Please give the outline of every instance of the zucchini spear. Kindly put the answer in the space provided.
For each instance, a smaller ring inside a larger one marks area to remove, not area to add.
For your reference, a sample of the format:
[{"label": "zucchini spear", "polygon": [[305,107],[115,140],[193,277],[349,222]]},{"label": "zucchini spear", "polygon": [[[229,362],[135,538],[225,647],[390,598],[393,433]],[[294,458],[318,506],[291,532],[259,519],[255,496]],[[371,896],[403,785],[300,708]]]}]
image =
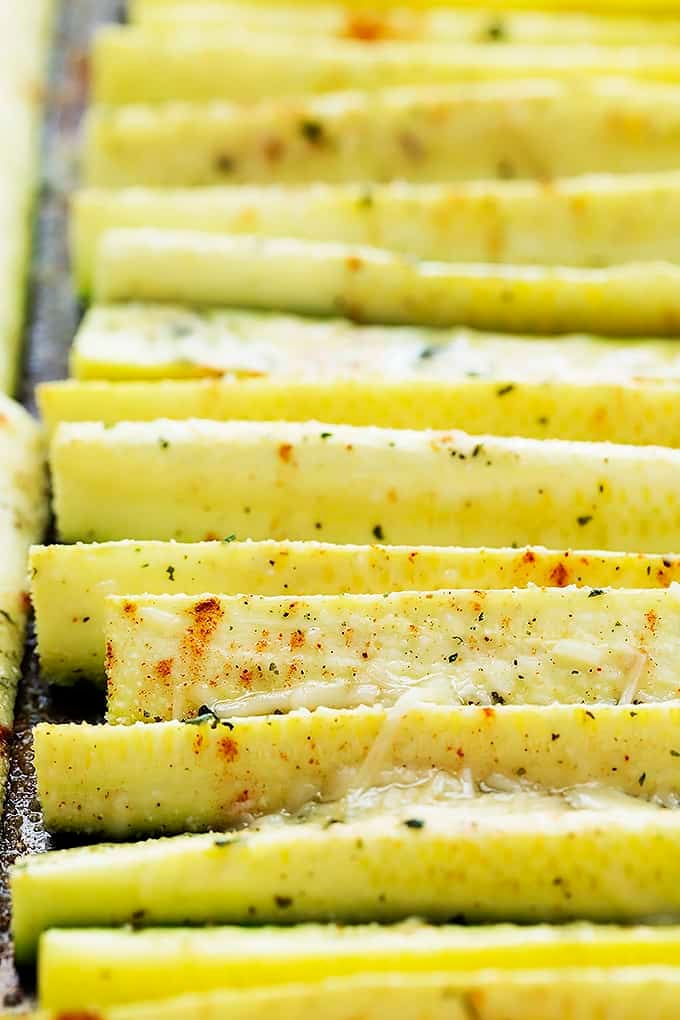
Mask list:
[{"label": "zucchini spear", "polygon": [[[405,429],[469,428],[475,432],[508,436],[680,447],[680,383],[636,382],[608,383],[517,381],[512,375],[500,381],[460,380],[355,378],[296,381],[287,377],[203,379],[119,382],[96,381],[88,382],[69,381],[43,384],[38,393],[43,419],[51,433],[63,422],[98,421],[111,425],[121,421],[198,418],[219,420],[292,421],[321,420],[327,423]],[[122,370],[148,372],[153,370],[146,359],[155,357],[153,349],[139,352],[139,363],[114,364],[111,374]],[[103,361],[90,367],[102,372],[108,371]],[[81,366],[86,355],[81,347]]]},{"label": "zucchini spear", "polygon": [[[558,970],[499,971],[495,969],[469,973],[363,975],[265,988],[195,992],[176,998],[98,1008],[96,1016],[102,1020],[224,1020],[268,1020],[274,1012],[285,1020],[304,1020],[311,1015],[323,1016],[325,1020],[355,1020],[359,1009],[364,1020],[384,1020],[385,1016],[397,1016],[402,1020],[498,1020],[638,1020],[642,1015],[658,1020],[676,1020],[678,995],[680,991],[677,968],[656,966],[599,968],[589,967]],[[34,1020],[60,1020],[65,1014],[42,1011],[33,1015]],[[61,933],[51,933],[45,944],[50,949]]]},{"label": "zucchini spear", "polygon": [[21,0],[20,4],[5,4],[0,12],[0,37],[12,41],[4,48],[0,77],[0,119],[4,136],[11,140],[4,150],[0,182],[0,220],[2,227],[0,250],[0,393],[13,393],[17,382],[22,326],[24,314],[26,276],[30,248],[31,218],[37,171],[36,164],[38,131],[43,95],[44,68],[53,5],[51,0]]},{"label": "zucchini spear", "polygon": [[99,243],[107,230],[119,228],[151,228],[221,234],[245,234],[372,246],[427,260],[464,263],[486,262],[518,265],[592,267],[646,260],[680,262],[680,172],[625,176],[596,176],[556,181],[548,190],[544,183],[505,181],[458,184],[396,184],[343,186],[320,184],[299,188],[238,187],[176,190],[82,190],[76,197],[72,226],[76,276],[81,292],[89,294]]},{"label": "zucchini spear", "polygon": [[[680,546],[680,452],[663,448],[474,436],[456,432],[419,432],[304,423],[177,421],[120,423],[109,428],[97,423],[62,424],[55,433],[51,454],[58,528],[63,541],[157,538],[196,541],[235,535],[241,539],[320,539],[336,542],[492,546],[538,544],[664,553]],[[116,487],[116,500],[111,499],[112,478]]]},{"label": "zucchini spear", "polygon": [[392,40],[546,44],[666,44],[680,42],[680,24],[669,19],[661,22],[639,17],[579,15],[540,11],[528,13],[505,12],[501,18],[487,10],[482,11],[453,9],[415,11],[405,6],[375,10],[371,13],[354,10],[346,5],[320,4],[307,5],[269,4],[246,4],[227,0],[193,3],[182,0],[159,4],[138,1],[132,4],[131,20],[145,28],[173,33],[199,27],[203,29],[228,28],[237,23],[241,28],[265,34],[274,32],[302,36],[323,36],[377,43]]},{"label": "zucchini spear", "polygon": [[438,84],[466,81],[544,77],[575,79],[590,75],[609,77],[624,76],[671,83],[680,82],[680,49],[676,46],[554,46],[510,45],[496,48],[483,44],[385,42],[378,47],[367,47],[359,41],[315,39],[312,47],[308,39],[275,33],[268,35],[238,29],[185,31],[178,36],[127,26],[108,26],[97,33],[93,54],[93,97],[96,102],[114,105],[224,99],[250,103],[270,96],[292,96],[349,89],[374,90],[399,85]]},{"label": "zucchini spear", "polygon": [[405,180],[424,182],[518,177],[544,180],[592,172],[626,173],[677,169],[680,146],[680,117],[677,87],[631,80],[587,78],[573,83],[553,79],[468,83],[449,86],[426,86],[265,100],[249,107],[221,103],[91,108],[85,125],[84,178],[88,184],[114,187],[211,185],[247,183],[278,184]]},{"label": "zucchini spear", "polygon": [[36,616],[39,652],[43,673],[53,682],[68,682],[81,675],[100,680],[104,673],[105,598],[107,594],[184,593],[197,595],[203,592],[312,595],[322,593],[412,591],[447,587],[514,588],[529,584],[562,586],[574,584],[596,587],[663,588],[680,579],[680,557],[621,553],[553,551],[540,548],[500,549],[333,545],[318,543],[239,542],[179,543],[125,541],[90,545],[33,546],[30,558],[31,596]]},{"label": "zucchini spear", "polygon": [[2,807],[7,770],[7,755],[13,722],[15,697],[24,651],[24,639],[28,605],[26,586],[26,566],[29,545],[42,537],[47,515],[46,484],[42,435],[36,423],[21,407],[8,398],[0,396],[0,811]]},{"label": "zucchini spear", "polygon": [[[186,835],[134,844],[93,846],[23,858],[12,872],[14,931],[21,958],[30,958],[40,933],[50,928],[132,925],[141,926],[212,923],[289,925],[307,921],[388,922],[415,916],[440,922],[456,918],[474,923],[507,920],[528,923],[581,919],[631,922],[661,914],[668,919],[680,916],[679,866],[680,812],[590,785],[558,794],[529,791],[496,779],[501,791],[471,792],[465,782],[438,774],[393,786],[355,791],[337,802],[308,805],[300,815],[269,817],[236,832]],[[157,940],[158,950],[182,948],[187,958],[213,971],[215,985],[231,984],[229,969],[243,971],[245,960],[238,961],[238,937],[226,974],[220,962],[229,942],[216,931]],[[154,964],[152,936],[140,937],[141,944],[127,965],[132,971],[144,964],[143,946],[150,947],[146,967]],[[102,950],[94,947],[88,954],[63,953],[87,974],[87,956],[100,971]],[[162,986],[166,995],[209,985],[200,972],[190,976],[188,985]],[[460,931],[447,941],[450,950],[484,946],[483,932],[469,945]],[[240,982],[267,983],[266,960]],[[341,965],[343,951],[359,954],[360,945],[338,938]],[[255,934],[241,938],[241,952],[258,944]],[[511,965],[522,965],[523,944],[511,956]],[[417,965],[423,966],[422,943],[415,942]],[[669,934],[648,941],[668,947]],[[114,935],[108,964],[117,959]],[[108,978],[117,988],[115,966]],[[187,980],[186,971],[179,967],[178,980]],[[678,953],[676,928],[672,951]],[[570,958],[562,945],[562,963]],[[294,938],[288,952],[296,953]],[[438,945],[447,946],[445,933]]]},{"label": "zucchini spear", "polygon": [[[78,380],[150,380],[232,376],[251,381],[269,377],[285,379],[287,385],[309,381],[318,384],[350,379],[379,383],[419,380],[444,383],[507,382],[510,377],[518,382],[640,385],[661,381],[680,383],[680,351],[675,340],[650,339],[614,340],[591,336],[533,337],[478,332],[458,327],[442,330],[413,327],[367,326],[340,319],[314,319],[268,312],[197,308],[167,305],[94,306],[86,314],[77,335],[71,358],[71,372]],[[510,393],[502,395],[503,414],[512,402]],[[55,392],[48,383],[40,393]]]},{"label": "zucchini spear", "polygon": [[585,268],[415,261],[412,257],[383,249],[331,242],[139,228],[107,231],[102,238],[95,267],[94,297],[103,302],[136,300],[260,308],[317,315],[343,315],[359,321],[440,326],[464,325],[510,332],[557,333],[580,331],[626,336],[680,334],[680,266],[666,262],[636,262],[602,268]]},{"label": "zucchini spear", "polygon": [[364,704],[395,705],[405,694],[440,704],[528,704],[659,701],[680,698],[677,662],[680,657],[680,587],[662,591],[532,588],[511,590],[470,590],[310,596],[127,595],[109,597],[106,633],[109,723],[196,719],[206,706],[221,718],[263,715],[300,708],[349,708]]},{"label": "zucchini spear", "polygon": [[[636,13],[672,16],[680,13],[680,2],[676,0],[588,0],[525,0],[514,0],[513,10],[579,12],[617,14]],[[143,12],[163,9],[169,7],[177,6],[178,0],[133,0],[132,18],[138,20]],[[400,6],[417,11],[451,6],[451,0],[405,0]],[[348,0],[347,6],[353,10],[370,9],[376,11],[376,0]],[[485,5],[488,10],[500,10],[506,12],[506,0],[487,0]],[[456,8],[478,7],[478,0],[457,0]],[[382,11],[391,7],[391,0],[377,0],[377,9]],[[210,0],[217,5],[231,4],[233,0]],[[302,0],[302,7],[308,6],[308,0]],[[272,0],[266,0],[265,6],[269,6]],[[254,5],[260,7],[260,0]]]},{"label": "zucchini spear", "polygon": [[216,721],[213,716],[194,724],[174,722],[113,726],[40,724],[34,732],[38,787],[47,828],[105,834],[116,837],[204,830],[230,825],[254,814],[297,808],[316,793],[328,797],[337,786],[338,778],[356,769],[368,784],[387,770],[467,770],[480,783],[500,774],[555,789],[594,781],[633,795],[673,797],[680,788],[678,735],[680,708],[672,702],[637,706],[522,706],[391,709],[369,708]]}]

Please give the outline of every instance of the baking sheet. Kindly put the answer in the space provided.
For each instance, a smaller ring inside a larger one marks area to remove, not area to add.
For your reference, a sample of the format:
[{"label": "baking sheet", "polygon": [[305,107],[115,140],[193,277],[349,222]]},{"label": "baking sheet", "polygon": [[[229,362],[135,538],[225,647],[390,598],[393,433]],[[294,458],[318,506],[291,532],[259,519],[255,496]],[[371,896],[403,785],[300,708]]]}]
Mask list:
[{"label": "baking sheet", "polygon": [[[47,88],[32,257],[20,398],[30,410],[35,411],[35,388],[38,382],[67,376],[68,351],[81,313],[73,293],[68,267],[67,234],[69,195],[77,180],[77,151],[80,123],[87,96],[89,42],[94,28],[103,21],[122,20],[124,3],[120,0],[63,0],[57,6]],[[18,975],[14,968],[8,931],[10,915],[6,872],[16,856],[27,851],[44,850],[54,845],[42,826],[39,808],[36,800],[31,751],[31,727],[40,720],[64,721],[99,718],[103,709],[101,697],[86,689],[47,691],[40,682],[32,633],[28,642],[17,703],[15,732],[10,753],[10,769],[0,843],[0,1007],[20,1004],[33,992],[33,974]]]}]

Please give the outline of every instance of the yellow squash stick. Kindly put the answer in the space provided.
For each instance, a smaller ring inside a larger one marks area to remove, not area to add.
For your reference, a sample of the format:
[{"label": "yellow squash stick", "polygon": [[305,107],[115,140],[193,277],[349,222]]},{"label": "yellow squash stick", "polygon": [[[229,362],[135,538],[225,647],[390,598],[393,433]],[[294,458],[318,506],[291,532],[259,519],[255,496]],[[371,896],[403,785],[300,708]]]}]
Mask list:
[{"label": "yellow squash stick", "polygon": [[[321,1015],[327,1020],[355,1020],[358,1008],[364,1020],[382,1020],[386,1015],[397,1016],[402,1020],[487,1020],[638,1020],[642,1015],[659,1020],[676,1020],[679,989],[678,969],[661,966],[600,968],[591,967],[560,970],[498,971],[412,975],[362,975],[280,987],[196,992],[176,998],[109,1006],[96,1011],[100,1020],[220,1020],[227,1016],[236,1020],[266,1020],[275,1012],[286,1020],[304,1020],[311,1015]],[[60,1020],[64,1014],[44,1010],[32,1015],[35,1020]]]},{"label": "yellow squash stick", "polygon": [[[405,431],[305,423],[163,421],[120,423],[109,428],[97,423],[63,423],[54,435],[51,456],[58,528],[63,541],[157,538],[190,541],[228,538],[324,540],[334,542],[492,546],[536,544],[664,553],[680,547],[680,452],[663,448],[477,436],[456,432]],[[116,488],[116,500],[111,499],[112,478]]]},{"label": "yellow squash stick", "polygon": [[379,5],[370,12],[359,11],[346,4],[248,4],[226,0],[195,3],[184,0],[158,4],[139,1],[132,4],[131,16],[135,24],[160,31],[179,32],[198,27],[202,29],[229,28],[236,24],[249,31],[354,39],[373,44],[391,40],[505,43],[557,44],[666,44],[680,42],[680,22],[669,19],[659,21],[633,16],[583,15],[541,11],[525,13],[514,10],[500,14],[491,10],[492,5],[486,4],[486,10],[436,9],[415,10],[405,5],[384,9]]},{"label": "yellow squash stick", "polygon": [[40,111],[42,106],[44,67],[53,5],[51,0],[22,0],[18,3],[5,3],[0,9],[0,36],[12,42],[4,50],[0,74],[0,120],[6,140],[0,176],[0,220],[2,227],[0,246],[0,392],[13,393],[16,384],[25,298],[25,280],[30,244],[30,222],[36,173],[37,137]]},{"label": "yellow squash stick", "polygon": [[635,262],[601,268],[418,261],[409,256],[384,249],[334,242],[138,228],[106,231],[98,250],[94,279],[94,298],[104,302],[139,300],[195,304],[244,306],[326,316],[340,314],[359,321],[446,326],[462,324],[483,329],[535,333],[590,332],[623,336],[680,334],[680,266],[665,261]]},{"label": "yellow squash stick", "polygon": [[[631,12],[635,13],[671,16],[680,15],[680,3],[676,0],[514,0],[512,7],[516,10],[541,10],[571,12],[605,13],[618,15]],[[178,6],[178,0],[132,0],[132,18],[138,20],[144,12],[156,11]],[[361,9],[367,7],[372,11],[389,9],[394,6],[393,0],[351,0],[345,5],[352,9]],[[418,11],[425,9],[451,6],[450,0],[405,0],[399,6]],[[485,7],[489,10],[506,10],[506,0],[487,0]],[[457,0],[456,8],[478,7],[477,0]],[[317,0],[301,0],[301,8],[314,7]],[[210,0],[217,5],[231,4],[234,0]],[[272,6],[272,0],[264,0],[264,7]],[[260,0],[254,5],[260,7]],[[179,0],[183,5],[187,0]]]},{"label": "yellow squash stick", "polygon": [[3,801],[7,767],[7,753],[14,715],[14,704],[24,650],[24,638],[28,606],[26,571],[29,545],[42,537],[47,515],[46,485],[43,444],[39,428],[30,416],[9,398],[0,397],[0,810]]},{"label": "yellow squash stick", "polygon": [[84,178],[89,184],[115,187],[147,185],[155,187],[246,183],[299,184],[326,180],[332,182],[408,180],[424,182],[518,177],[542,179],[596,172],[623,173],[677,169],[680,146],[679,87],[623,78],[605,79],[593,77],[575,82],[544,79],[393,88],[370,93],[361,91],[266,99],[252,107],[222,103],[92,108],[85,123]]},{"label": "yellow squash stick", "polygon": [[222,718],[263,715],[299,708],[348,708],[364,704],[394,705],[407,695],[442,704],[540,704],[584,702],[632,703],[680,698],[676,663],[680,653],[680,585],[666,591],[569,587],[565,589],[470,590],[310,596],[202,595],[110,596],[106,632],[109,722],[123,723],[197,718],[206,707]]},{"label": "yellow squash stick", "polygon": [[[40,389],[39,400],[44,420],[52,433],[61,422],[98,421],[111,425],[121,421],[151,421],[158,418],[281,421],[322,420],[328,423],[403,429],[468,428],[477,433],[642,445],[680,446],[680,383],[629,382],[617,383],[515,381],[513,373],[501,381],[412,379],[345,379],[297,382],[287,377],[119,382],[61,382],[44,384]],[[141,363],[114,364],[111,375],[120,370],[150,374],[155,367],[140,359]],[[106,362],[88,363],[88,370],[108,371]],[[86,365],[86,351],[82,347],[79,356],[81,367]],[[170,370],[196,367],[175,362]]]},{"label": "yellow squash stick", "polygon": [[[409,786],[369,788],[328,804],[308,806],[301,815],[269,817],[236,832],[186,835],[140,843],[88,847],[22,859],[12,872],[15,934],[23,957],[31,955],[40,932],[53,928],[134,924],[138,926],[211,923],[278,924],[336,920],[342,922],[392,921],[417,916],[440,922],[454,917],[474,922],[505,920],[532,922],[583,919],[628,922],[664,913],[667,918],[680,915],[677,854],[680,847],[680,811],[591,786],[555,794],[527,790],[496,779],[500,789],[471,794],[466,782],[437,774]],[[209,935],[186,947],[186,956],[203,958],[219,984],[232,982],[217,963]],[[85,958],[70,953],[87,981]],[[192,983],[166,990],[165,994],[190,990]],[[266,981],[256,967],[248,982]],[[127,966],[142,966],[139,949]],[[206,988],[203,974],[188,979]],[[219,937],[212,932],[212,944],[220,951]],[[107,979],[116,984],[115,970]],[[256,940],[243,938],[245,947]]]},{"label": "yellow squash stick", "polygon": [[499,549],[332,545],[313,542],[237,542],[179,543],[122,541],[113,543],[40,546],[32,547],[30,559],[31,596],[35,612],[42,672],[52,681],[67,682],[82,676],[98,680],[104,675],[105,597],[113,593],[185,593],[197,595],[203,592],[310,595],[323,593],[412,591],[447,587],[514,588],[530,584],[562,586],[574,584],[596,587],[663,588],[680,579],[680,556],[627,553],[553,551],[540,548]]},{"label": "yellow squash stick", "polygon": [[501,774],[553,789],[597,781],[628,794],[674,796],[680,784],[678,736],[680,709],[672,703],[634,706],[543,706],[457,707],[425,706],[407,709],[368,708],[249,718],[217,723],[212,717],[195,724],[175,722],[112,726],[40,724],[35,730],[35,758],[41,803],[48,828],[123,836],[217,828],[263,812],[297,808],[315,794],[332,796],[340,775],[360,768],[363,782],[377,782],[387,768],[464,770],[481,782]]},{"label": "yellow squash stick", "polygon": [[[93,307],[87,312],[76,337],[71,357],[71,373],[79,380],[152,380],[231,376],[259,381],[267,377],[284,378],[287,385],[309,382],[315,385],[351,379],[374,384],[426,379],[429,384],[488,382],[578,383],[584,386],[624,383],[632,385],[662,381],[680,383],[680,346],[673,340],[653,339],[617,340],[585,335],[541,337],[483,333],[459,327],[448,329],[363,325],[340,319],[314,319],[276,313],[166,305],[129,304]],[[512,401],[510,392],[503,394],[503,415]],[[42,387],[40,394],[59,392],[49,385]],[[152,394],[163,390],[146,390],[153,408]],[[42,399],[42,412],[49,411],[46,400]],[[474,413],[469,405],[464,414]]]},{"label": "yellow squash stick", "polygon": [[462,184],[406,184],[338,186],[319,184],[302,188],[242,187],[171,190],[83,190],[76,196],[73,225],[73,246],[77,279],[82,293],[90,292],[99,243],[107,230],[118,228],[149,228],[306,239],[373,246],[425,259],[463,263],[486,262],[525,265],[590,267],[644,260],[680,262],[680,171],[663,174],[587,177],[557,181],[548,190],[544,183],[513,181],[477,182]]},{"label": "yellow squash stick", "polygon": [[680,81],[679,46],[563,46],[509,45],[500,47],[450,42],[386,42],[375,48],[354,40],[315,39],[312,47],[308,39],[274,32],[268,35],[236,28],[186,31],[177,36],[137,27],[110,26],[99,31],[94,44],[93,67],[93,94],[95,101],[114,105],[222,99],[250,102],[273,96],[298,96],[309,93],[357,89],[373,90],[398,85],[439,84],[463,81],[533,77],[579,78],[585,75],[611,76],[628,75],[639,79],[674,83]]}]

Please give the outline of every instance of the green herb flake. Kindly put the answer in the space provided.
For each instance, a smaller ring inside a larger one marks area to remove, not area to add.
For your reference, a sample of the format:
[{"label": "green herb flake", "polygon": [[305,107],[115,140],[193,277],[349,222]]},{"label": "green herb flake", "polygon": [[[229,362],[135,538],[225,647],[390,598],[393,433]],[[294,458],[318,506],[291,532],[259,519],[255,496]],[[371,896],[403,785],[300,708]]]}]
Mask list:
[{"label": "green herb flake", "polygon": [[384,537],[383,527],[379,524],[376,524],[372,530],[374,537],[379,541],[383,541]]},{"label": "green herb flake", "polygon": [[318,144],[323,141],[324,135],[324,130],[321,122],[314,120],[304,120],[300,126],[300,131],[303,137],[309,142],[313,144]]},{"label": "green herb flake", "polygon": [[230,534],[230,535],[223,539],[223,542],[228,544],[233,542],[237,540],[235,534]]},{"label": "green herb flake", "polygon": [[484,37],[487,41],[494,42],[506,42],[508,39],[508,30],[505,22],[499,18],[490,22],[486,28],[484,33]]},{"label": "green herb flake", "polygon": [[425,827],[425,823],[422,819],[414,818],[410,818],[404,821],[404,825],[409,829],[420,830]]},{"label": "green herb flake", "polygon": [[235,167],[235,160],[225,154],[218,154],[215,160],[215,167],[217,171],[224,174],[228,174],[234,171]]},{"label": "green herb flake", "polygon": [[501,179],[511,179],[516,176],[516,172],[512,163],[507,159],[500,159],[497,165],[497,176]]},{"label": "green herb flake", "polygon": [[506,385],[499,387],[496,391],[497,396],[500,397],[504,396],[512,392],[516,388],[514,384],[506,384]]},{"label": "green herb flake", "polygon": [[582,527],[586,525],[592,521],[592,515],[582,515],[577,517],[577,521],[578,525]]},{"label": "green herb flake", "polygon": [[601,589],[597,589],[595,588],[590,590],[587,597],[590,598],[602,596],[605,592]]},{"label": "green herb flake", "polygon": [[[198,725],[209,724],[214,728],[220,721],[220,720],[216,713],[207,706],[202,705],[194,718],[184,720],[186,725]],[[231,728],[233,729],[233,724],[231,724]]]},{"label": "green herb flake", "polygon": [[166,569],[166,573],[170,581],[174,583],[175,577],[175,566],[169,565]]}]

